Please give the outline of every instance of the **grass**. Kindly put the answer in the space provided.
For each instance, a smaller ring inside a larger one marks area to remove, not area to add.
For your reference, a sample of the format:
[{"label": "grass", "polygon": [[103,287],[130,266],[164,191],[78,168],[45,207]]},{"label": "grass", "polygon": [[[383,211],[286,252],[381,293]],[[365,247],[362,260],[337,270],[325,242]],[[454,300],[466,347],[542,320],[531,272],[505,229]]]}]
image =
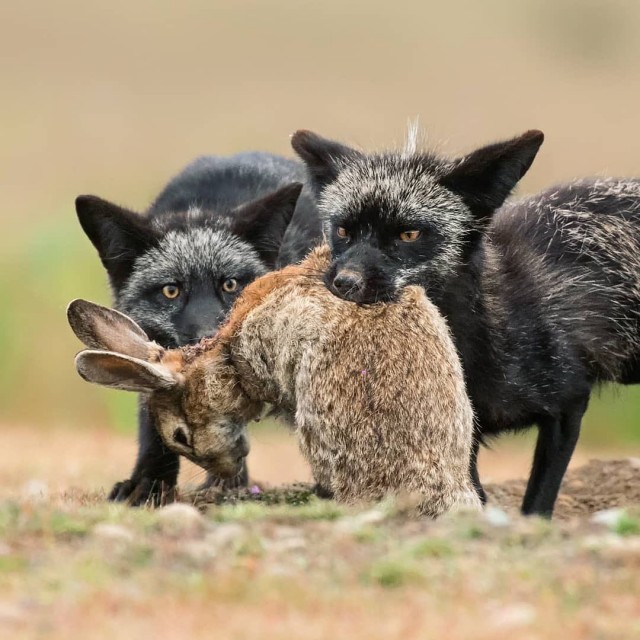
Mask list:
[{"label": "grass", "polygon": [[[134,445],[132,439],[102,430],[50,431],[4,426],[0,433],[0,636],[63,638],[161,637],[166,638],[203,637],[238,638],[355,638],[423,637],[471,638],[555,637],[560,628],[564,640],[582,639],[586,630],[607,637],[633,637],[637,608],[637,578],[640,567],[640,511],[624,511],[606,526],[592,524],[586,516],[550,522],[516,517],[512,508],[500,518],[463,513],[434,522],[411,519],[402,506],[389,501],[373,507],[347,507],[316,498],[305,483],[276,488],[261,484],[261,492],[198,496],[183,489],[183,498],[215,501],[204,512],[136,509],[104,502],[105,490],[131,467]],[[255,431],[249,467],[255,477],[275,484],[305,475],[295,456],[295,444],[285,432]],[[506,478],[518,469],[526,473],[531,452],[511,444],[483,457],[483,475]],[[638,470],[630,463],[600,467],[599,485],[619,498],[617,503],[601,500],[603,509],[615,506],[632,483],[637,483]],[[567,487],[583,500],[595,499],[582,493],[585,479],[576,469]],[[186,464],[180,486],[201,479]],[[521,499],[510,489],[502,497],[514,506]]]},{"label": "grass", "polygon": [[622,536],[633,535],[640,535],[640,520],[637,515],[634,516],[624,512],[613,529],[617,534]]},{"label": "grass", "polygon": [[[107,637],[119,623],[132,631],[130,637],[155,633],[167,638],[199,637],[215,625],[217,637],[321,638],[325,637],[384,638],[396,632],[407,638],[438,637],[461,638],[554,637],[561,626],[563,639],[583,638],[585,628],[624,639],[638,632],[636,590],[640,556],[639,511],[628,511],[623,524],[615,531],[583,521],[545,523],[513,517],[507,526],[496,527],[480,514],[459,514],[436,522],[411,519],[388,503],[385,508],[328,508],[326,502],[313,498],[302,504],[243,503],[211,506],[202,515],[189,507],[155,510],[129,509],[96,501],[91,495],[76,494],[46,502],[11,500],[0,503],[0,627],[16,637],[28,637],[46,628],[46,637]],[[353,528],[354,521],[366,521],[364,528]]]}]

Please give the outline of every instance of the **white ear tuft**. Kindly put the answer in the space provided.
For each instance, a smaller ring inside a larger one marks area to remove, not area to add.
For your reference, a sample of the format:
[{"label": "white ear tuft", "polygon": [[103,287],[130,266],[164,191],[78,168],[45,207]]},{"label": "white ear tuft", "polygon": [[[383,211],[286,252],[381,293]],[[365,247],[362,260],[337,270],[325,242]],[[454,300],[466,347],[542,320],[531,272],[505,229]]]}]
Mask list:
[{"label": "white ear tuft", "polygon": [[419,117],[417,117],[413,120],[409,120],[407,126],[407,136],[403,153],[403,157],[409,157],[416,154],[418,147],[418,142],[420,130],[419,123]]}]

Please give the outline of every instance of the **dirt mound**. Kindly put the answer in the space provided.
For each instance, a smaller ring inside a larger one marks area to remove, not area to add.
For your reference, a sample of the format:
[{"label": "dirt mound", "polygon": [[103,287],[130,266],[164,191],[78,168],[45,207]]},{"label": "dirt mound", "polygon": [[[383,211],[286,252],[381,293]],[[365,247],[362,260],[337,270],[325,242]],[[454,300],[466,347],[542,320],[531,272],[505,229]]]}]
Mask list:
[{"label": "dirt mound", "polygon": [[[568,472],[563,482],[554,513],[554,517],[560,519],[583,516],[605,509],[640,504],[640,458],[626,458],[628,459],[606,461],[594,460],[574,470]],[[491,502],[507,509],[519,509],[526,486],[526,480],[513,480],[497,484],[486,485],[486,490]]]},{"label": "dirt mound", "polygon": [[[640,458],[629,458],[625,459],[605,461],[593,460],[579,468],[568,472],[564,480],[554,513],[555,519],[564,519],[585,516],[604,509],[636,505],[640,505]],[[251,501],[273,504],[306,504],[314,493],[311,485],[300,483],[272,488],[255,485],[250,488],[229,491],[211,490],[201,493],[192,493],[182,497],[202,507],[208,504],[235,504],[240,502]],[[526,485],[526,480],[512,480],[497,484],[490,484],[485,486],[491,503],[508,510],[517,511],[520,506]]]}]

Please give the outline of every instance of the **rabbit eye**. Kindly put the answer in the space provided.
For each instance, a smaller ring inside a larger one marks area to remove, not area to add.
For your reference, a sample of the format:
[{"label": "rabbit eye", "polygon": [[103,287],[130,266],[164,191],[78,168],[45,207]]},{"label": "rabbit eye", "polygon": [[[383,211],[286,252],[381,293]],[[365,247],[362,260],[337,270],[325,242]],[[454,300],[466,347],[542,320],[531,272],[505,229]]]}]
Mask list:
[{"label": "rabbit eye", "polygon": [[400,239],[404,242],[413,242],[417,240],[421,235],[421,230],[407,230],[409,231],[404,231],[400,233]]},{"label": "rabbit eye", "polygon": [[180,289],[178,285],[172,284],[168,284],[163,287],[162,290],[163,295],[168,299],[172,300],[177,298],[180,294]]},{"label": "rabbit eye", "polygon": [[236,279],[232,278],[228,278],[230,279],[225,280],[222,285],[222,289],[227,293],[232,293],[236,291],[238,287],[238,283]]}]

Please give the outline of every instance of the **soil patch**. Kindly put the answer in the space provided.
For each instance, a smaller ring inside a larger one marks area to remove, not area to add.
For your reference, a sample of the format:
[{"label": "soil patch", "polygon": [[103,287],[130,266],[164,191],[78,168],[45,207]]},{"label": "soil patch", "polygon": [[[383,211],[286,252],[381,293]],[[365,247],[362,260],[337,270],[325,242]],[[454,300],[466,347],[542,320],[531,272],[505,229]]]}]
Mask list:
[{"label": "soil patch", "polygon": [[[554,519],[565,519],[588,516],[598,511],[611,508],[640,505],[640,458],[627,458],[618,460],[591,460],[587,464],[568,472],[564,479],[554,513]],[[183,499],[193,503],[202,508],[209,504],[236,504],[242,502],[259,502],[265,504],[307,504],[313,495],[313,486],[304,482],[276,487],[254,485],[247,489],[237,489],[226,491],[211,489],[201,492],[184,493]],[[511,480],[505,482],[485,485],[491,503],[509,511],[518,511],[526,486],[526,480]]]},{"label": "soil patch", "polygon": [[[586,516],[598,511],[611,508],[631,506],[640,504],[640,458],[627,458],[626,459],[605,461],[593,460],[582,466],[567,473],[563,482],[554,513],[554,518],[559,519]],[[496,484],[487,485],[486,489],[491,502],[511,511],[519,508],[526,486],[526,480],[514,480]]]}]

